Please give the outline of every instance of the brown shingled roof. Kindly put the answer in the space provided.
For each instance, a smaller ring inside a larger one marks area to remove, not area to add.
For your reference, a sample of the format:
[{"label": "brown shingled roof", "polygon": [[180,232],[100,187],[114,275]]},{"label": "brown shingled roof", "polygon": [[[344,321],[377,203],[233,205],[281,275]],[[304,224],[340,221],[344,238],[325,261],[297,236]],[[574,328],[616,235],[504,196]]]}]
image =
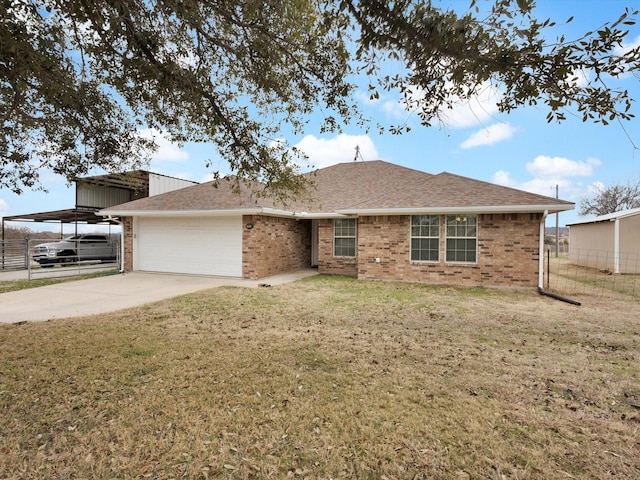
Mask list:
[{"label": "brown shingled roof", "polygon": [[223,179],[217,188],[210,182],[138,200],[103,210],[104,214],[126,215],[126,212],[197,211],[210,211],[266,209],[275,209],[292,214],[334,215],[338,212],[352,214],[399,209],[407,210],[465,208],[484,209],[481,207],[531,208],[532,212],[551,207],[550,211],[567,210],[573,208],[573,203],[464,177],[448,173],[434,175],[382,161],[368,161],[337,164],[306,175],[314,184],[309,193],[312,200],[297,201],[285,207],[276,204],[269,198],[256,197],[250,193],[257,190],[243,183],[240,193],[234,193],[231,187],[233,179]]},{"label": "brown shingled roof", "polygon": [[259,208],[274,208],[274,202],[268,198],[259,198],[251,193],[259,190],[260,185],[256,184],[255,190],[246,182],[239,182],[240,189],[236,193],[233,189],[235,177],[230,177],[219,180],[217,187],[215,182],[208,182],[172,191],[158,195],[144,198],[102,210],[106,215],[113,211],[196,211],[225,210]]},{"label": "brown shingled roof", "polygon": [[406,185],[410,185],[430,179],[433,175],[428,173],[408,168],[382,161],[368,161],[366,162],[354,162],[337,164],[306,175],[314,184],[310,193],[313,199],[312,204],[300,202],[294,205],[297,211],[320,212],[331,212],[376,199],[391,192],[403,189]]},{"label": "brown shingled roof", "polygon": [[433,208],[449,208],[525,206],[574,205],[570,202],[498,185],[444,172],[422,181],[418,179],[414,182],[405,184],[402,188],[387,192],[383,195],[376,198],[371,198],[343,209],[351,211],[402,208],[408,209]]}]

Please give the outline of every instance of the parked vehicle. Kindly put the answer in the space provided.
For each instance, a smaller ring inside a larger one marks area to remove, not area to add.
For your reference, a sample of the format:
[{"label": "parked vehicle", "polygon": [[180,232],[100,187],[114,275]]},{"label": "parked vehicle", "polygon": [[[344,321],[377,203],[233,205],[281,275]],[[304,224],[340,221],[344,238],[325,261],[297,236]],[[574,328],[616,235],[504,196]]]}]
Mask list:
[{"label": "parked vehicle", "polygon": [[90,261],[111,262],[116,261],[118,242],[112,240],[108,235],[84,234],[69,237],[57,242],[45,243],[37,245],[33,250],[33,259],[43,267],[49,267],[59,263],[72,263],[82,261]]}]

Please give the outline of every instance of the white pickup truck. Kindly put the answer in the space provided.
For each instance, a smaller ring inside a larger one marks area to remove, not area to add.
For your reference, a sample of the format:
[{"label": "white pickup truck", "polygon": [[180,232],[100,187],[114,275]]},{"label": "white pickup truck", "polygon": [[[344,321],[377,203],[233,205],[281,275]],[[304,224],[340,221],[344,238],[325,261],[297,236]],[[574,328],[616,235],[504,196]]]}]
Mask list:
[{"label": "white pickup truck", "polygon": [[117,254],[118,242],[110,239],[108,235],[84,234],[69,237],[57,242],[45,243],[37,245],[33,250],[33,259],[43,267],[50,267],[57,263],[70,263],[90,260],[104,262],[112,262],[117,260]]}]

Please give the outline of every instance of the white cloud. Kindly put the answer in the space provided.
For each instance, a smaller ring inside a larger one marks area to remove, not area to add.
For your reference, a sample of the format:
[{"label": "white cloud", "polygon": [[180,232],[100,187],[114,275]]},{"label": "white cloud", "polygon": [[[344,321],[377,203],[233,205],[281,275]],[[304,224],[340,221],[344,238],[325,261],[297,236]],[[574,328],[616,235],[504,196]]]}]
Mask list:
[{"label": "white cloud", "polygon": [[513,178],[509,172],[500,170],[494,173],[492,181],[497,184],[551,197],[556,197],[556,185],[559,192],[559,198],[567,200],[576,201],[583,197],[586,189],[591,190],[598,187],[598,182],[586,188],[582,182],[576,181],[574,177],[586,177],[594,175],[596,167],[601,165],[600,160],[593,158],[582,161],[571,160],[561,157],[550,157],[541,155],[525,165],[527,172],[534,177],[526,181],[520,182]]},{"label": "white cloud", "polygon": [[381,102],[381,107],[384,112],[390,117],[396,120],[406,120],[410,115],[402,102],[389,100],[384,100],[386,101]]},{"label": "white cloud", "polygon": [[639,47],[640,45],[640,35],[639,35],[632,41],[628,43],[624,43],[620,46],[616,48],[615,53],[620,56],[621,56],[635,48]]},{"label": "white cloud", "polygon": [[498,112],[498,108],[497,104],[500,100],[501,94],[498,90],[487,82],[484,82],[470,99],[455,97],[451,98],[452,108],[441,112],[441,121],[447,126],[453,128],[465,128],[483,124],[490,120]]},{"label": "white cloud", "polygon": [[362,90],[358,90],[355,94],[355,97],[362,103],[366,105],[371,105],[375,104],[380,103],[380,98],[371,98],[370,94]]},{"label": "white cloud", "polygon": [[541,155],[534,159],[534,161],[526,164],[526,170],[535,177],[540,178],[557,178],[574,177],[578,176],[585,177],[593,175],[595,167],[601,166],[601,161],[594,158],[587,159],[586,161],[576,161],[561,157],[552,157]]},{"label": "white cloud", "polygon": [[511,177],[510,173],[502,170],[495,172],[492,178],[492,182],[496,184],[514,188],[518,186],[518,182]]},{"label": "white cloud", "polygon": [[583,88],[589,85],[591,81],[591,75],[588,70],[583,68],[584,69],[577,69],[573,71],[573,76],[571,79],[574,84],[579,88]]},{"label": "white cloud", "polygon": [[319,138],[312,135],[305,136],[295,147],[305,153],[309,158],[310,164],[315,168],[322,168],[339,163],[353,161],[356,155],[356,147],[359,147],[359,152],[364,160],[378,160],[378,152],[371,138],[367,135],[354,135],[340,134],[336,137],[331,139]]},{"label": "white cloud", "polygon": [[178,145],[170,141],[166,136],[166,134],[155,129],[144,129],[139,131],[140,136],[149,139],[153,139],[158,146],[158,150],[152,154],[151,160],[155,162],[178,161],[184,161],[188,160],[189,154]]},{"label": "white cloud", "polygon": [[4,217],[8,214],[10,209],[8,204],[5,200],[1,199],[0,200],[0,217]]},{"label": "white cloud", "polygon": [[596,181],[587,187],[587,189],[590,195],[596,195],[602,192],[606,189],[606,185],[600,181]]},{"label": "white cloud", "polygon": [[490,145],[509,139],[513,136],[515,129],[508,123],[498,123],[482,129],[472,134],[461,144],[461,148],[467,149],[479,146]]},{"label": "white cloud", "polygon": [[[445,126],[452,128],[465,128],[480,125],[492,119],[498,111],[497,104],[500,100],[502,93],[488,82],[484,82],[477,88],[475,93],[469,99],[452,95],[448,100],[452,108],[445,108],[440,110],[438,120]],[[357,96],[361,103],[368,106],[377,105],[389,117],[395,120],[405,120],[424,104],[428,105],[430,100],[420,87],[414,86],[407,98],[395,99],[384,97],[373,99],[365,92],[358,92]],[[446,83],[444,89],[452,88],[452,84]]]}]

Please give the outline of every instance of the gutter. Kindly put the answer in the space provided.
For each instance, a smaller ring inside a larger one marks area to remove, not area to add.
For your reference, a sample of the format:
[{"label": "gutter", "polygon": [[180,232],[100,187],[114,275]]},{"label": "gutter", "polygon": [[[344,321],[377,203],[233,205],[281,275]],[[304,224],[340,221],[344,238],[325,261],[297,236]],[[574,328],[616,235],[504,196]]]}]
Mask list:
[{"label": "gutter", "polygon": [[545,231],[546,219],[548,215],[548,209],[543,212],[540,224],[539,256],[539,272],[538,291],[540,295],[546,296],[568,303],[579,306],[582,304],[575,300],[544,290],[544,245]]},{"label": "gutter", "polygon": [[549,212],[547,211],[557,212],[570,210],[574,208],[574,204],[550,204],[546,205],[488,205],[466,206],[432,207],[385,208],[366,209],[350,208],[337,210],[337,213],[345,215],[399,215],[422,214],[457,214],[461,213],[474,214],[526,213]]}]

